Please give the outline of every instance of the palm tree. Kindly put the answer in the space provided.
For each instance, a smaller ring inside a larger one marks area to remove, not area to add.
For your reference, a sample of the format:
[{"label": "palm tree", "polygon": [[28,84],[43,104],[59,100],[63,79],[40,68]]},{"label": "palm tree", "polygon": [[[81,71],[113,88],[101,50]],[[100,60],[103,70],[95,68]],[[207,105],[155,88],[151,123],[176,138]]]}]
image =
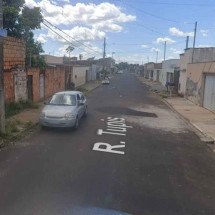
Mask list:
[{"label": "palm tree", "polygon": [[66,48],[66,52],[69,53],[69,59],[70,57],[71,52],[75,49],[75,48],[71,46],[69,46]]}]

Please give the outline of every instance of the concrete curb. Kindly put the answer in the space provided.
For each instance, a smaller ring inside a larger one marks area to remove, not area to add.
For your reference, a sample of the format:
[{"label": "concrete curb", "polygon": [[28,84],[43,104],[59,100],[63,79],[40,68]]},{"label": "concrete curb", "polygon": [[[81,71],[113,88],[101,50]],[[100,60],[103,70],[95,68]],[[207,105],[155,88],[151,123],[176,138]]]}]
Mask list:
[{"label": "concrete curb", "polygon": [[206,143],[209,144],[214,144],[215,140],[211,137],[210,137],[202,131],[202,129],[200,128],[185,117],[174,108],[166,99],[162,99],[162,100],[169,108],[176,113],[177,113],[178,116],[188,124],[198,137],[199,137],[201,141]]},{"label": "concrete curb", "polygon": [[88,91],[88,92],[92,92],[96,89],[101,86],[101,83],[98,84],[100,85],[98,85],[94,88]]}]

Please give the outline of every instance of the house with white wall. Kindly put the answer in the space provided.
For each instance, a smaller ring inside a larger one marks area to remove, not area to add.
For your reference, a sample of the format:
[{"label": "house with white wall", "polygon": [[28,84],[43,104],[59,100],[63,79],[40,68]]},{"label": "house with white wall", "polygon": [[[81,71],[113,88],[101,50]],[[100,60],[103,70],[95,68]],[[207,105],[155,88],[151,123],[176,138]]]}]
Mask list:
[{"label": "house with white wall", "polygon": [[187,75],[188,77],[187,70],[188,64],[193,63],[198,63],[203,62],[214,61],[215,59],[215,47],[211,47],[207,48],[195,48],[193,53],[193,49],[191,48],[185,49],[185,51],[184,53],[180,55],[180,70],[179,83],[179,87],[178,92],[183,95],[185,95],[186,91]]},{"label": "house with white wall", "polygon": [[159,81],[159,77],[161,68],[162,68],[162,64],[160,63],[148,62],[150,63],[146,63],[144,66],[144,77],[154,81]]},{"label": "house with white wall", "polygon": [[162,62],[162,69],[160,74],[159,81],[163,84],[161,85],[165,86],[167,82],[170,83],[174,83],[177,90],[179,79],[179,70],[180,60],[178,59],[170,59]]}]

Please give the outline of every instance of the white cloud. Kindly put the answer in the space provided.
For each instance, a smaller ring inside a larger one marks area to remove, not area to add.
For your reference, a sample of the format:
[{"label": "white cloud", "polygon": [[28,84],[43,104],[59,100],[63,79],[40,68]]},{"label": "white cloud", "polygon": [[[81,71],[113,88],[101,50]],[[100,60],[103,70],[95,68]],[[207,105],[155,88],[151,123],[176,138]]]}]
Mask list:
[{"label": "white cloud", "polygon": [[182,53],[183,51],[175,49],[176,48],[170,48],[170,50],[172,53],[177,55]]},{"label": "white cloud", "polygon": [[[36,6],[40,7],[45,20],[47,20],[54,25],[58,26],[76,40],[83,41],[91,41],[104,38],[108,32],[121,32],[123,29],[122,23],[130,22],[136,20],[136,17],[128,14],[123,13],[121,8],[113,4],[106,2],[98,4],[88,3],[90,4],[83,3],[79,3],[72,5],[69,0],[64,0],[64,5],[57,3],[60,1],[42,0],[25,0],[25,5],[31,8]],[[46,28],[45,28],[48,32],[46,37],[65,43],[65,41],[60,37]],[[68,37],[61,32],[60,34],[70,41],[72,39]],[[44,41],[44,37],[38,39]]]},{"label": "white cloud", "polygon": [[208,35],[209,30],[202,30],[204,29],[200,30],[200,34],[201,33],[203,37],[207,37]]},{"label": "white cloud", "polygon": [[38,34],[40,35],[36,36],[36,40],[41,43],[45,43],[47,40],[47,35],[45,34]]},{"label": "white cloud", "polygon": [[156,39],[156,43],[160,44],[158,43],[164,43],[166,40],[167,44],[172,44],[176,42],[170,38],[166,37],[160,38],[162,37],[160,37]]},{"label": "white cloud", "polygon": [[91,26],[93,26],[93,29],[100,30],[107,32],[121,32],[123,28],[121,28],[123,27],[119,25],[114,23],[111,21],[106,21],[108,22],[103,22],[97,23]]},{"label": "white cloud", "polygon": [[160,52],[160,49],[156,48],[153,47],[153,49],[152,47],[150,51],[153,52]]},{"label": "white cloud", "polygon": [[148,45],[142,44],[144,45],[141,45],[142,48],[148,48]]},{"label": "white cloud", "polygon": [[25,0],[25,5],[30,8],[36,7],[37,5],[37,3],[33,0]]},{"label": "white cloud", "polygon": [[205,48],[214,47],[211,45],[207,45],[201,44],[196,47],[201,48]]},{"label": "white cloud", "polygon": [[[103,23],[107,22],[108,25],[113,24],[115,25],[136,20],[136,16],[128,15],[122,12],[121,9],[113,4],[106,2],[98,4],[88,3],[90,4],[78,3],[75,5],[69,4],[69,3],[62,6],[55,4],[49,0],[41,0],[37,2],[34,0],[26,0],[26,5],[30,7],[37,6],[41,8],[44,18],[51,22],[52,24],[57,25],[61,25],[61,24],[65,25],[74,24],[78,22],[79,24],[83,24],[91,26],[97,23]],[[119,29],[119,26],[117,30],[123,30]]]},{"label": "white cloud", "polygon": [[192,32],[184,32],[175,27],[171,27],[173,28],[169,28],[169,31],[170,35],[178,37],[184,37],[188,36],[193,37],[194,35],[194,33]]},{"label": "white cloud", "polygon": [[[103,39],[105,36],[105,32],[96,30],[97,29],[93,29],[85,27],[84,27],[77,26],[73,28],[68,30],[63,30],[63,32],[60,31],[56,29],[55,30],[58,34],[55,33],[48,29],[47,28],[48,32],[46,37],[52,39],[53,41],[57,41],[61,43],[68,43],[68,41],[73,43],[75,46],[79,46],[81,45],[80,43],[97,40],[98,39]],[[60,35],[62,36],[59,36]]]}]

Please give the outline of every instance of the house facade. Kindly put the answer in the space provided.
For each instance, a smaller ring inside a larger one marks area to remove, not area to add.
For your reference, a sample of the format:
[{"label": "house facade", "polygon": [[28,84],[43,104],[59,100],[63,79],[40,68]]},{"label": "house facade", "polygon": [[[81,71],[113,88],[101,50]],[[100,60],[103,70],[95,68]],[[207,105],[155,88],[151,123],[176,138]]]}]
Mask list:
[{"label": "house facade", "polygon": [[212,61],[208,62],[204,62],[198,63],[188,64],[187,71],[187,77],[186,90],[185,95],[187,99],[198,105],[206,108],[212,111],[215,111],[215,61]]},{"label": "house facade", "polygon": [[[180,55],[180,69],[179,84],[179,88],[178,90],[179,94],[185,95],[186,91],[187,75],[187,70],[188,64],[193,63],[198,63],[203,62],[214,61],[215,59],[215,48],[213,47],[209,47],[211,48],[195,48],[193,53],[193,49],[192,48],[186,49],[184,53]],[[192,54],[193,56],[193,61],[192,58]],[[194,56],[193,54],[194,52]]]},{"label": "house facade", "polygon": [[89,70],[89,66],[75,65],[73,65],[72,68],[72,75],[71,80],[75,85],[75,87],[78,87],[85,84],[87,81],[87,75]]},{"label": "house facade", "polygon": [[179,78],[179,72],[180,60],[178,59],[168,59],[170,60],[163,61],[162,64],[162,69],[161,71],[159,81],[163,84],[161,85],[165,86],[167,82],[168,83],[174,84],[176,92],[178,90]]},{"label": "house facade", "polygon": [[159,81],[162,68],[162,63],[155,63],[153,73],[153,81]]}]

